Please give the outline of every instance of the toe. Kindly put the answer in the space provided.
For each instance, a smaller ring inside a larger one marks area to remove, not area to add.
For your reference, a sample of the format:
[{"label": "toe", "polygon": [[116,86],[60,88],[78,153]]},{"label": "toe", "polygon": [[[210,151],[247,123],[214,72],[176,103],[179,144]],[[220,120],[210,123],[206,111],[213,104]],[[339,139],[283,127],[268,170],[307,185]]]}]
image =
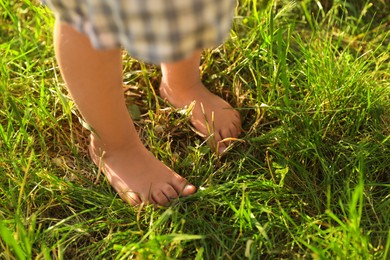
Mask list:
[{"label": "toe", "polygon": [[134,206],[142,203],[142,199],[141,198],[137,193],[128,191],[130,192],[125,192],[119,193],[120,197],[127,203]]},{"label": "toe", "polygon": [[235,116],[235,117],[233,121],[233,124],[239,129],[241,129],[242,123],[240,115],[236,110],[235,113],[236,111]]},{"label": "toe", "polygon": [[240,122],[240,120],[236,120],[232,122],[232,128],[234,128],[235,132],[235,137],[237,137],[241,134],[242,130],[241,120]]},{"label": "toe", "polygon": [[163,193],[167,198],[169,201],[177,198],[178,197],[178,193],[176,191],[171,185],[167,185],[167,186],[163,188]]},{"label": "toe", "polygon": [[175,179],[173,184],[172,182],[172,186],[179,196],[183,197],[188,196],[196,192],[196,187],[193,185],[189,184],[185,178],[180,177],[176,179]]},{"label": "toe", "polygon": [[[232,127],[222,130],[221,133],[222,140],[233,138],[235,138],[235,128],[231,126]],[[231,140],[228,140],[224,141],[225,145],[228,146],[231,142]]]},{"label": "toe", "polygon": [[193,194],[196,192],[196,187],[194,185],[190,184],[186,184],[184,188],[182,189],[181,196],[185,197]]},{"label": "toe", "polygon": [[231,133],[233,138],[237,138],[241,133],[241,131],[240,127],[236,126],[238,125],[233,122],[230,128]]},{"label": "toe", "polygon": [[220,142],[223,138],[223,136],[221,131],[215,131],[214,136],[211,136],[210,141],[213,142],[213,147],[215,148],[219,141]]},{"label": "toe", "polygon": [[224,142],[220,142],[218,146],[218,152],[217,150],[218,155],[220,155],[226,151],[227,147]]},{"label": "toe", "polygon": [[158,191],[152,192],[151,197],[151,198],[153,201],[155,203],[162,206],[166,206],[169,205],[169,200],[164,193],[160,190]]},{"label": "toe", "polygon": [[223,140],[227,138],[231,138],[234,137],[234,133],[235,133],[233,125],[229,125],[231,126],[225,129],[221,130],[221,134],[220,134],[222,138],[220,139]]}]

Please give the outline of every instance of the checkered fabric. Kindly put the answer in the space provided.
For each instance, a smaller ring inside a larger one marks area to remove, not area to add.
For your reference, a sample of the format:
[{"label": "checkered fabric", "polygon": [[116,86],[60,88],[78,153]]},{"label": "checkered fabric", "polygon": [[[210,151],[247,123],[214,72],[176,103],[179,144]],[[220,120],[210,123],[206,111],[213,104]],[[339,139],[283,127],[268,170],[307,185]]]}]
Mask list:
[{"label": "checkered fabric", "polygon": [[93,46],[98,49],[109,49],[119,47],[123,47],[134,57],[147,62],[155,63],[177,61],[185,58],[198,49],[214,47],[223,42],[229,33],[234,11],[236,0],[43,0],[53,11],[58,19],[69,24],[89,37]]}]

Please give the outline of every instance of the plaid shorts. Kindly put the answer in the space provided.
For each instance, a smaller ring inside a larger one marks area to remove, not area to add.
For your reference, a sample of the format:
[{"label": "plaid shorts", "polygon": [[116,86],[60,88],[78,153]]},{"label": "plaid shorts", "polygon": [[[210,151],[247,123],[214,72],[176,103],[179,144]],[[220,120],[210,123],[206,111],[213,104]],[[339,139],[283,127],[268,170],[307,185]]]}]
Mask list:
[{"label": "plaid shorts", "polygon": [[107,49],[123,47],[135,58],[148,62],[155,63],[176,61],[186,58],[198,49],[214,47],[222,43],[229,33],[237,0],[43,0],[53,11],[58,19],[71,25],[76,29],[88,36],[93,46],[98,49]]}]

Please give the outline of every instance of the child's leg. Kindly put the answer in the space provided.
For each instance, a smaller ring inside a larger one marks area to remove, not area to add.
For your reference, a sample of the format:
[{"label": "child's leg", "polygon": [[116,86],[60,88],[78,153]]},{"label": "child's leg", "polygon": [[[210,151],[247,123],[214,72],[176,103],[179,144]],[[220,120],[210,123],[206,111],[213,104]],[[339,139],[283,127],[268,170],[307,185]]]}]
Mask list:
[{"label": "child's leg", "polygon": [[191,117],[191,121],[195,128],[201,133],[206,136],[214,133],[214,142],[213,146],[218,149],[217,153],[222,153],[227,147],[230,141],[220,142],[224,139],[229,138],[237,138],[241,132],[241,122],[239,113],[235,110],[225,101],[219,97],[211,93],[203,84],[200,79],[199,68],[201,51],[197,51],[188,59],[174,63],[165,63],[161,64],[162,72],[163,76],[160,88],[160,94],[176,107],[183,107],[190,104],[191,102],[196,101],[194,109]]},{"label": "child's leg", "polygon": [[94,130],[96,134],[91,135],[90,151],[95,163],[99,164],[101,155],[104,153],[102,160],[104,170],[109,182],[118,192],[123,199],[131,204],[136,204],[149,201],[156,204],[165,205],[169,203],[170,199],[189,195],[195,192],[195,186],[185,184],[186,180],[167,167],[152,155],[142,144],[135,129],[126,107],[122,90],[122,76],[121,53],[119,49],[104,51],[95,50],[91,45],[88,38],[68,25],[57,22],[55,33],[55,45],[56,55],[63,77],[70,92],[82,115]]}]

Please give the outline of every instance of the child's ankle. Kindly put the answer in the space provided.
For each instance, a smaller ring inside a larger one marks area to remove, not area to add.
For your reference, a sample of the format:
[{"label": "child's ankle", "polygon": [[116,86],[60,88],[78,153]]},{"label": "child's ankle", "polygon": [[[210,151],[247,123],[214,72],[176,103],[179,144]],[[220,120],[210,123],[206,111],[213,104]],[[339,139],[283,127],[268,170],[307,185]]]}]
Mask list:
[{"label": "child's ankle", "polygon": [[90,139],[90,148],[96,155],[100,156],[104,153],[106,154],[118,151],[131,150],[137,151],[143,146],[140,140],[138,139],[132,140],[131,142],[123,140],[122,142],[114,141],[116,142],[109,142],[101,140],[96,134],[92,133],[91,132]]}]

